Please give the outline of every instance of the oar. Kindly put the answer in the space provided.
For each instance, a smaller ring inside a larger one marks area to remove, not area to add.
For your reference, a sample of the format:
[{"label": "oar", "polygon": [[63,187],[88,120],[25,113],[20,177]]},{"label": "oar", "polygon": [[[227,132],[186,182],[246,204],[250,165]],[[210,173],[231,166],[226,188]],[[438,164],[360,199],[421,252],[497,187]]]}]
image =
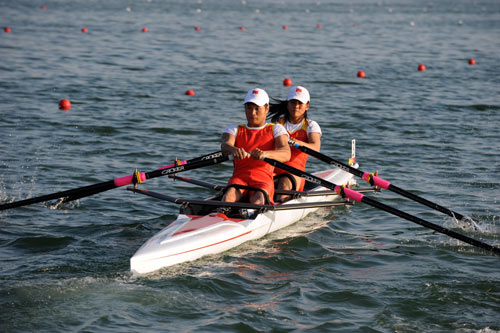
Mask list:
[{"label": "oar", "polygon": [[412,200],[418,202],[431,208],[446,214],[459,220],[467,220],[471,222],[477,230],[481,230],[477,222],[472,219],[452,210],[407,191],[390,183],[390,182],[372,174],[365,172],[343,163],[310,148],[289,142],[293,147],[298,149],[307,154],[350,173],[363,179],[368,182],[371,186],[375,186],[392,191]]},{"label": "oar", "polygon": [[500,248],[488,244],[434,224],[407,213],[391,207],[365,196],[362,194],[346,187],[337,185],[318,177],[272,159],[264,158],[263,160],[272,165],[293,174],[306,179],[306,180],[336,191],[340,195],[345,198],[351,199],[358,202],[362,202],[374,207],[395,215],[449,236],[474,246],[491,251],[500,256]]},{"label": "oar", "polygon": [[132,187],[127,187],[127,190],[170,202],[180,205],[185,208],[190,205],[199,205],[213,207],[223,207],[240,208],[253,209],[261,213],[262,213],[268,210],[279,211],[283,210],[296,209],[315,208],[352,205],[352,202],[346,201],[335,201],[311,202],[290,204],[272,205],[264,205],[236,202],[229,202],[214,200],[203,200],[179,198],[151,191]]},{"label": "oar", "polygon": [[185,161],[180,161],[163,167],[157,170],[145,173],[136,171],[133,175],[116,178],[112,180],[104,182],[86,186],[32,198],[4,204],[0,204],[0,210],[4,210],[52,200],[63,198],[61,202],[66,202],[89,196],[119,187],[136,183],[140,183],[148,179],[203,167],[223,162],[228,160],[228,156],[223,154],[219,151]]},{"label": "oar", "polygon": [[[336,194],[336,192],[331,190],[325,191],[303,191],[285,190],[275,189],[275,194],[282,194],[300,197],[308,197],[329,195]],[[175,180],[179,180],[196,185],[210,189],[219,191],[225,189],[226,186],[217,185],[202,181],[180,176],[175,175],[171,175],[168,177]],[[361,193],[370,192],[376,192],[380,191],[379,189],[374,187],[375,188],[358,188],[357,191]]]}]

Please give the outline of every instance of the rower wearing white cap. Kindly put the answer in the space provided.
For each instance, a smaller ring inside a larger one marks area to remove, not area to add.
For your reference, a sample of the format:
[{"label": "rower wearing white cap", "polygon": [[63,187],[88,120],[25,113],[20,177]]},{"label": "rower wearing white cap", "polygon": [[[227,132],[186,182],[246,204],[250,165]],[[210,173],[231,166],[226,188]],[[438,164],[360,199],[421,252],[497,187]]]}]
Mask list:
[{"label": "rower wearing white cap", "polygon": [[[273,166],[261,160],[265,157],[284,162],[290,160],[290,148],[288,144],[288,133],[282,125],[278,124],[267,123],[266,118],[269,111],[269,95],[262,89],[256,88],[249,91],[246,96],[244,102],[247,124],[227,127],[223,133],[221,148],[223,153],[233,155],[234,171],[227,185],[236,184],[254,187],[264,190],[272,203],[274,192],[273,174],[274,170]],[[246,195],[250,203],[259,204],[268,204],[262,191],[250,191],[229,186],[222,200],[232,202],[241,201]]]},{"label": "rower wearing white cap", "polygon": [[[268,117],[272,122],[280,124],[284,126],[288,133],[292,142],[319,151],[321,146],[321,129],[317,122],[308,118],[307,113],[310,106],[310,95],[307,89],[301,86],[293,86],[290,90],[286,101],[276,100],[280,103],[275,104],[271,104]],[[303,191],[305,179],[290,174],[283,170],[275,168],[276,189]],[[308,155],[295,148],[291,147],[291,159],[286,164],[305,171]],[[290,197],[285,195],[276,196],[276,201],[284,201]]]}]

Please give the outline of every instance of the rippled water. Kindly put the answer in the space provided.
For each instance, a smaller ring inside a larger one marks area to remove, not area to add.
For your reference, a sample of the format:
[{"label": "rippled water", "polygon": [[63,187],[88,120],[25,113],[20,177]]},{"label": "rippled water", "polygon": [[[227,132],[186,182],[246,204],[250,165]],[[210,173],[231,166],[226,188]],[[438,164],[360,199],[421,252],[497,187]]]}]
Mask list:
[{"label": "rippled water", "polygon": [[[44,11],[40,2],[0,1],[0,22],[13,30],[0,36],[0,200],[12,201],[92,184],[131,174],[132,170],[151,171],[177,158],[189,159],[218,149],[223,127],[245,121],[241,102],[247,90],[259,85],[276,98],[286,97],[285,76],[310,89],[312,98],[310,116],[319,122],[323,131],[322,152],[345,162],[349,156],[351,139],[357,139],[358,161],[365,172],[378,170],[383,178],[430,200],[478,219],[485,230],[481,232],[384,190],[375,199],[490,244],[499,245],[500,155],[500,78],[500,4],[494,1],[242,1],[49,1]],[[38,204],[0,212],[0,332],[57,331],[114,332],[189,331],[355,331],[402,332],[425,331],[487,332],[500,330],[500,258],[363,204],[319,212],[294,225],[220,255],[169,268],[142,278],[129,274],[129,257],[150,237],[175,218],[178,207],[116,188],[55,210]],[[206,198],[209,191],[158,177],[142,187],[182,197]],[[228,163],[186,173],[190,177],[223,184],[232,172]],[[61,98],[70,98],[73,107],[65,113],[56,107]],[[309,160],[310,172],[327,167],[319,161]],[[194,89],[196,96],[184,96],[187,89]],[[359,70],[365,71],[366,79],[355,77]],[[476,58],[476,65],[467,65],[468,58]],[[416,71],[421,62],[428,70]]]}]

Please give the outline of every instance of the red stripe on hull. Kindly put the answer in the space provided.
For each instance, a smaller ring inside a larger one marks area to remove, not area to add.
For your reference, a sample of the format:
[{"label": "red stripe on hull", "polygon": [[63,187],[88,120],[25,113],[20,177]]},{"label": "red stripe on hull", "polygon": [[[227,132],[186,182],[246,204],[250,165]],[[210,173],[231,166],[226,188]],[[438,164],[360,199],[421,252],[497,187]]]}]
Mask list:
[{"label": "red stripe on hull", "polygon": [[161,257],[153,259],[153,260],[157,260],[169,257],[183,254],[199,250],[213,246],[241,237],[251,233],[251,231],[249,231],[247,232],[234,237],[208,245],[190,250],[189,250],[182,252]]}]

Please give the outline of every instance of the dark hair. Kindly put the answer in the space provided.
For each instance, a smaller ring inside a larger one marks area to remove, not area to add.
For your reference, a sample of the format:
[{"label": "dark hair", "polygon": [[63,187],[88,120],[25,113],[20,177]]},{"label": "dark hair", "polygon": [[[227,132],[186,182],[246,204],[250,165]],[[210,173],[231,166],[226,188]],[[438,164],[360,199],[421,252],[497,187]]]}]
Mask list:
[{"label": "dark hair", "polygon": [[[278,122],[280,118],[284,116],[285,120],[289,122],[290,118],[288,110],[288,101],[286,100],[281,100],[271,97],[272,100],[278,102],[276,103],[270,103],[270,109],[268,114],[267,119],[271,119],[271,122],[276,123]],[[304,115],[304,119],[307,119],[307,110]]]}]

